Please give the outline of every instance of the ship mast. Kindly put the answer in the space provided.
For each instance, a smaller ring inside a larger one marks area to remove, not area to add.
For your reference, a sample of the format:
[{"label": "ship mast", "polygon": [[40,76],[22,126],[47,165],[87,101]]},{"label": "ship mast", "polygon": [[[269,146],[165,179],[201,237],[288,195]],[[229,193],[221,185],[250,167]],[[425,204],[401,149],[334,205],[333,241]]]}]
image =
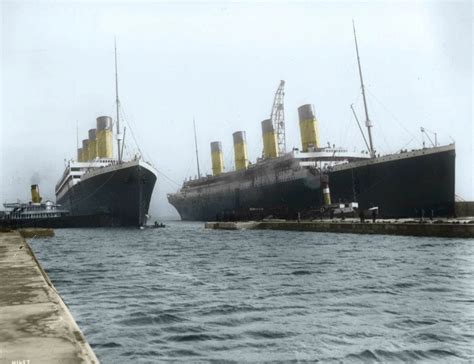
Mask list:
[{"label": "ship mast", "polygon": [[120,103],[118,91],[118,77],[117,56],[117,52],[116,39],[114,39],[114,44],[115,66],[115,82],[116,104],[116,121],[117,133],[116,131],[117,136],[118,158],[118,162],[120,163],[122,162],[121,153],[121,144],[120,123],[120,119],[119,115]]},{"label": "ship mast", "polygon": [[195,146],[196,160],[197,166],[198,178],[201,178],[200,169],[199,159],[197,142],[196,128],[195,119],[193,116],[194,137]]},{"label": "ship mast", "polygon": [[375,156],[375,152],[373,146],[372,134],[371,132],[372,124],[369,118],[367,105],[362,73],[359,53],[357,40],[354,19],[353,21],[353,28],[355,43],[357,57],[359,74],[360,78],[362,94],[363,98],[365,114],[366,119],[365,123],[368,131],[369,142],[370,148],[370,154],[373,159]]}]

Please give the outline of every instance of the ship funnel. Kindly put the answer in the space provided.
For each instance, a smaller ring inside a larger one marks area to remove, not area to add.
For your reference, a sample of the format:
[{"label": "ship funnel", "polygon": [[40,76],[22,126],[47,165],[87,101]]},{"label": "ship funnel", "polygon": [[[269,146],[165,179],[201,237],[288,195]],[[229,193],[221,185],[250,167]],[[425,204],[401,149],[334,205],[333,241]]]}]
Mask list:
[{"label": "ship funnel", "polygon": [[331,197],[330,192],[329,183],[327,180],[321,182],[321,186],[323,194],[323,202],[325,206],[331,205]]},{"label": "ship funnel", "polygon": [[107,116],[101,116],[96,119],[97,121],[96,139],[97,147],[97,157],[102,158],[109,158],[107,159],[113,158],[113,150],[112,145],[113,141],[112,134],[112,118]]},{"label": "ship funnel", "polygon": [[319,148],[319,137],[317,127],[317,121],[314,110],[314,106],[310,104],[299,106],[298,110],[300,130],[302,144],[302,148],[303,152],[307,152],[310,147]]},{"label": "ship funnel", "polygon": [[82,148],[78,148],[77,153],[77,161],[79,162],[83,162],[83,152]]},{"label": "ship funnel", "polygon": [[213,142],[210,143],[211,147],[212,167],[212,171],[214,176],[216,176],[222,173],[223,173],[224,167],[222,148],[221,142],[217,141]]},{"label": "ship funnel", "polygon": [[89,160],[95,160],[93,159],[97,158],[97,146],[96,129],[91,129],[88,131],[89,141],[89,150],[88,152]]},{"label": "ship funnel", "polygon": [[40,196],[39,190],[39,186],[36,184],[32,185],[31,186],[31,194],[32,202],[35,203],[40,203],[42,199]]},{"label": "ship funnel", "polygon": [[262,124],[262,134],[264,150],[264,158],[266,159],[270,158],[274,158],[278,156],[277,143],[277,135],[275,130],[271,118],[266,120],[262,121],[261,126]]},{"label": "ship funnel", "polygon": [[82,139],[82,150],[83,162],[87,162],[89,159],[89,141],[88,139],[84,139],[83,141]]},{"label": "ship funnel", "polygon": [[233,133],[234,152],[235,160],[235,167],[237,171],[245,169],[248,167],[248,156],[246,138],[244,131],[238,131]]}]

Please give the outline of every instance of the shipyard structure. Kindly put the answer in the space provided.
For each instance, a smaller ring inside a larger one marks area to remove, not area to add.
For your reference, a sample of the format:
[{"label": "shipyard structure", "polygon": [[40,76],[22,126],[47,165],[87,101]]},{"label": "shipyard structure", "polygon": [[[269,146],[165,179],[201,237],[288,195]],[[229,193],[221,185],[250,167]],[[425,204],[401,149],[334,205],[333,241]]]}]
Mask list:
[{"label": "shipyard structure", "polygon": [[378,207],[379,217],[396,218],[419,216],[454,216],[455,196],[455,144],[439,146],[436,141],[429,147],[380,156],[376,155],[371,131],[372,123],[369,117],[355,28],[354,35],[365,115],[366,133],[353,112],[367,149],[361,152],[351,152],[347,149],[321,145],[314,105],[306,104],[298,108],[301,148],[294,148],[290,151],[286,151],[284,108],[284,81],[281,81],[274,98],[270,118],[261,122],[263,149],[262,157],[253,164],[249,164],[245,131],[238,131],[233,134],[235,164],[235,171],[225,172],[221,142],[211,142],[212,174],[192,180],[185,181],[179,191],[168,195],[168,200],[176,209],[183,220],[196,220],[200,221],[261,219],[268,217],[290,219],[301,217],[311,218],[319,216],[333,203],[356,203],[360,211]]}]

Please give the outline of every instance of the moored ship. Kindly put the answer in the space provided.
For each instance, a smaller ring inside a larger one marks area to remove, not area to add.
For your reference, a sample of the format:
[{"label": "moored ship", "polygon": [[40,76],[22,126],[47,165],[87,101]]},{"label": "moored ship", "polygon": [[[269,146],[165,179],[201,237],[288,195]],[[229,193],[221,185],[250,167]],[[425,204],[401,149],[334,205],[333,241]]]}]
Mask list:
[{"label": "moored ship", "polygon": [[[178,193],[168,194],[168,200],[177,210],[183,220],[246,219],[264,218],[270,216],[281,218],[295,218],[298,213],[307,215],[312,211],[319,211],[325,207],[323,188],[328,188],[332,201],[339,202],[357,201],[362,209],[367,209],[373,206],[379,206],[381,217],[403,217],[418,216],[423,211],[434,216],[449,216],[454,214],[454,184],[455,148],[454,144],[409,151],[373,158],[367,153],[362,152],[358,153],[339,148],[317,148],[317,138],[313,138],[313,145],[272,158],[264,158],[255,163],[231,172],[223,173],[222,150],[219,142],[212,144],[213,175],[185,182]],[[246,150],[246,143],[235,143],[236,166],[239,154],[238,149]],[[311,105],[303,105],[304,114],[313,109]],[[270,143],[272,153],[276,155],[276,148]],[[275,131],[271,130],[272,139],[276,140]],[[305,132],[300,119],[301,133]],[[314,126],[317,119],[313,118]]]},{"label": "moored ship", "polygon": [[211,143],[212,164],[213,174],[193,180],[186,181],[178,192],[168,195],[168,200],[177,210],[183,220],[257,219],[266,217],[291,218],[302,215],[314,216],[316,211],[322,211],[332,202],[357,202],[361,210],[378,205],[380,217],[438,216],[454,216],[455,190],[455,144],[440,146],[433,142],[433,147],[395,153],[383,156],[376,156],[371,131],[372,124],[369,118],[355,30],[354,34],[365,114],[366,137],[356,117],[368,151],[358,153],[342,148],[320,146],[318,127],[313,105],[303,105],[298,110],[302,148],[286,152],[283,94],[284,81],[281,82],[275,96],[270,119],[262,121],[263,157],[254,164],[249,164],[244,131],[234,132],[235,171],[224,173],[222,148],[219,142]]},{"label": "moored ship", "polygon": [[25,203],[21,202],[5,203],[3,205],[5,209],[4,211],[0,211],[0,227],[14,228],[35,227],[43,227],[54,228],[67,226],[69,219],[69,211],[65,210],[61,205],[56,204],[49,200],[44,201],[40,195],[38,184],[31,185],[31,201]]},{"label": "moored ship", "polygon": [[120,129],[119,106],[117,74],[117,58],[115,58],[116,82],[116,105],[117,111],[116,120],[117,158],[114,158],[113,147],[113,131],[112,118],[108,116],[102,116],[97,118],[96,128],[89,130],[88,138],[82,141],[82,147],[78,149],[77,159],[69,161],[63,174],[56,186],[56,201],[71,213],[71,226],[142,226],[146,223],[150,201],[157,178],[157,171],[151,164],[143,160],[140,154],[128,161],[123,161],[123,139]]},{"label": "moored ship", "polygon": [[134,160],[128,161],[113,158],[112,149],[112,118],[105,116],[97,118],[97,131],[93,129],[89,130],[89,139],[84,140],[82,146],[78,151],[78,160],[69,162],[63,174],[56,186],[56,201],[69,211],[77,226],[140,226],[145,225],[153,189],[157,178],[157,172],[151,165],[138,157]]}]

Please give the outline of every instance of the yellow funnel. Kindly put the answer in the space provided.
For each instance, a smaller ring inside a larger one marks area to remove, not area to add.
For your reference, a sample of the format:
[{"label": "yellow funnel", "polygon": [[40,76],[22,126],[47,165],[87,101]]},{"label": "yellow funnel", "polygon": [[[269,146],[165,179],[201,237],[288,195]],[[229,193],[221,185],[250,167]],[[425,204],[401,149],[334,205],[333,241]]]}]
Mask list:
[{"label": "yellow funnel", "polygon": [[270,158],[274,158],[278,156],[277,143],[277,135],[274,129],[273,124],[271,119],[262,121],[262,132],[264,151],[264,159]]},{"label": "yellow funnel", "polygon": [[83,162],[87,162],[89,159],[89,141],[88,139],[84,139],[82,142],[82,148]]},{"label": "yellow funnel", "polygon": [[31,185],[31,194],[32,202],[35,203],[40,203],[42,199],[41,199],[39,191],[39,186],[35,184],[33,185]]},{"label": "yellow funnel", "polygon": [[113,141],[112,134],[112,118],[107,116],[102,116],[97,118],[97,128],[96,132],[97,148],[97,157],[110,159],[113,158],[113,149],[112,145]]},{"label": "yellow funnel", "polygon": [[211,147],[212,167],[213,175],[216,176],[224,172],[224,166],[222,148],[221,142],[217,141],[213,142],[210,143]]},{"label": "yellow funnel", "polygon": [[83,152],[82,148],[78,148],[77,153],[77,160],[78,162],[82,162],[83,160]]},{"label": "yellow funnel", "polygon": [[313,105],[309,104],[305,104],[307,105],[299,106],[298,110],[302,148],[303,152],[307,152],[310,147],[318,148],[320,147],[319,138],[317,127],[317,120],[315,116],[314,109]]},{"label": "yellow funnel", "polygon": [[91,129],[88,131],[89,141],[89,148],[88,152],[89,160],[94,160],[96,157],[97,159],[97,144],[96,133],[96,129]]},{"label": "yellow funnel", "polygon": [[238,131],[233,133],[234,152],[235,160],[235,167],[237,171],[248,168],[248,156],[246,139],[244,131]]}]

